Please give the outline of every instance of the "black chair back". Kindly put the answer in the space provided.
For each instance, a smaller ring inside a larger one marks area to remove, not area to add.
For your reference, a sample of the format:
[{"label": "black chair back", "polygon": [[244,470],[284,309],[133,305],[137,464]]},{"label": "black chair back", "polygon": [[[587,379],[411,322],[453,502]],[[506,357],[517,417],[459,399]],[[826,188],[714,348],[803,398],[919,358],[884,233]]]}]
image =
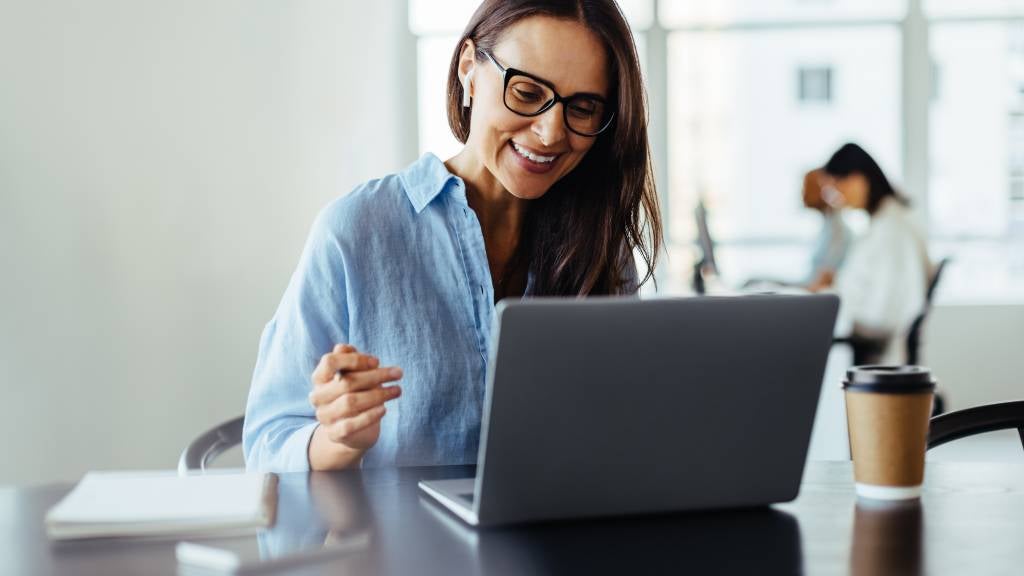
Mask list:
[{"label": "black chair back", "polygon": [[920,357],[921,335],[925,319],[930,311],[936,289],[943,272],[949,262],[950,258],[943,258],[937,265],[932,275],[927,288],[925,306],[924,310],[918,315],[912,323],[906,338],[906,353],[908,365],[918,365]]},{"label": "black chair back", "polygon": [[970,436],[1005,429],[1017,429],[1024,448],[1024,400],[978,406],[935,416],[930,421],[927,448],[931,449],[951,441]]}]

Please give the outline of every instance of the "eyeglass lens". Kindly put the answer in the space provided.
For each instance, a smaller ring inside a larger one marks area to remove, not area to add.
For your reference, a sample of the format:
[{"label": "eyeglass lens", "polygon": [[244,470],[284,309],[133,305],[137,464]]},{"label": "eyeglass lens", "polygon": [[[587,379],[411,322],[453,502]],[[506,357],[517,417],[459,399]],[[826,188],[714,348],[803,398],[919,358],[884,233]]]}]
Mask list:
[{"label": "eyeglass lens", "polygon": [[[528,77],[514,74],[507,82],[504,98],[506,106],[512,111],[527,116],[536,115],[547,108],[555,96],[551,88]],[[577,95],[563,101],[565,121],[573,131],[586,135],[596,134],[602,130],[607,122],[606,107],[601,100],[583,95]]]}]

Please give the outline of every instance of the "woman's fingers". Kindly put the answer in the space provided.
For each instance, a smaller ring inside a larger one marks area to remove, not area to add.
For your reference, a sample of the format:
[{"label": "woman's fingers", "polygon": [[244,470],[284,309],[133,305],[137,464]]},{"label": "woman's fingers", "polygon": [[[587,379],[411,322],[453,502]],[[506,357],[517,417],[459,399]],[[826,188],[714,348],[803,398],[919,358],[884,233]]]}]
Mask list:
[{"label": "woman's fingers", "polygon": [[[337,384],[344,393],[366,390],[387,382],[397,381],[402,378],[403,373],[401,369],[397,367],[386,367],[373,370],[369,370],[360,372],[351,372],[338,379]],[[330,385],[335,385],[334,381]]]},{"label": "woman's fingers", "polygon": [[311,377],[314,386],[308,398],[316,410],[316,417],[330,440],[341,443],[348,442],[371,445],[376,439],[376,433],[371,441],[360,436],[360,432],[378,423],[386,412],[385,403],[401,396],[400,386],[381,386],[385,383],[402,378],[402,370],[396,367],[379,367],[379,360],[372,355],[362,354],[352,345],[339,344],[321,358]]},{"label": "woman's fingers", "polygon": [[349,372],[327,383],[315,386],[309,396],[309,400],[313,405],[318,407],[332,402],[344,394],[366,390],[376,387],[384,383],[399,380],[402,376],[402,369],[395,367],[387,367],[357,372]]},{"label": "woman's fingers", "polygon": [[312,380],[315,385],[324,384],[330,382],[338,371],[360,371],[374,369],[379,366],[379,360],[372,355],[360,354],[354,351],[354,347],[350,350],[336,351],[343,346],[339,345],[334,351],[321,357],[320,361],[312,375]]},{"label": "woman's fingers", "polygon": [[381,405],[363,412],[352,418],[344,418],[326,426],[327,434],[330,439],[335,442],[343,442],[350,436],[357,433],[366,428],[375,424],[381,420],[386,412],[385,406]]},{"label": "woman's fingers", "polygon": [[346,393],[330,403],[319,407],[316,411],[317,420],[324,424],[332,424],[339,419],[355,417],[366,411],[377,407],[392,399],[398,398],[401,394],[401,388],[397,386],[389,386],[387,387],[379,387],[362,392]]}]

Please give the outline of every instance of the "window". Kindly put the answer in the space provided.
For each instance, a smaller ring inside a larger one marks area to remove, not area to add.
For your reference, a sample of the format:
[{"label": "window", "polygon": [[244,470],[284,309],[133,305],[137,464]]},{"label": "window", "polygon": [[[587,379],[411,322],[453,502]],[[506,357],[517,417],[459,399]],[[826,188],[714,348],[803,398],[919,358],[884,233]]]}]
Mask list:
[{"label": "window", "polygon": [[1002,19],[1024,15],[1024,0],[971,0],[967,2],[960,0],[923,0],[924,11],[926,16],[937,19],[954,18],[979,18]]},{"label": "window", "polygon": [[431,152],[444,160],[453,156],[461,149],[461,144],[455,139],[448,125],[447,114],[447,80],[450,63],[459,35],[442,35],[421,37],[418,41],[418,94],[419,142],[420,154]]},{"label": "window", "polygon": [[[794,270],[803,266],[801,250],[817,231],[818,216],[802,206],[800,191],[805,171],[821,166],[844,141],[858,141],[872,153],[887,173],[898,179],[901,173],[900,124],[900,38],[896,26],[874,25],[677,31],[670,34],[668,50],[669,120],[668,165],[671,242],[679,246],[689,243],[696,233],[693,212],[699,198],[708,206],[710,231],[728,252],[728,245],[786,243],[799,248],[789,257]],[[803,66],[803,62],[828,61],[828,66]],[[737,277],[757,271],[734,268]],[[807,100],[817,104],[825,99],[830,106],[806,106]],[[730,268],[729,258],[723,258],[723,273]],[[795,91],[792,71],[800,70]]]},{"label": "window", "polygon": [[659,6],[661,23],[668,28],[678,28],[697,25],[706,26],[739,26],[755,24],[764,24],[788,26],[795,24],[818,23],[852,20],[867,20],[898,21],[906,12],[906,0],[661,0]]},{"label": "window", "polygon": [[1018,208],[1024,201],[1024,114],[1018,112],[1010,115],[1009,136],[1009,184],[1010,202],[1013,208]]},{"label": "window", "polygon": [[1001,238],[1009,234],[1014,223],[1010,204],[1018,203],[1024,178],[1024,96],[1020,93],[1024,82],[1024,53],[1014,47],[1020,44],[1020,26],[997,21],[935,22],[930,29],[931,52],[943,71],[938,97],[932,102],[930,117],[930,155],[929,210],[933,236],[957,238]]},{"label": "window", "polygon": [[803,103],[822,103],[826,104],[830,102],[832,98],[832,68],[825,66],[823,67],[801,67],[798,71],[798,99]]}]

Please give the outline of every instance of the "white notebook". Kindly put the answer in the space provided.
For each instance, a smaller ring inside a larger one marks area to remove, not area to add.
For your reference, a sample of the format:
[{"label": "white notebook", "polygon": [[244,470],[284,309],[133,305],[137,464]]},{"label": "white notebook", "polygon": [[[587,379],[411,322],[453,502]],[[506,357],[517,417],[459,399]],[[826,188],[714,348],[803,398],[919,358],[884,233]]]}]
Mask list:
[{"label": "white notebook", "polygon": [[148,536],[197,536],[252,532],[271,524],[276,510],[276,475],[238,472],[187,476],[177,476],[174,471],[161,472],[89,472],[46,516],[47,534],[54,539]]}]

